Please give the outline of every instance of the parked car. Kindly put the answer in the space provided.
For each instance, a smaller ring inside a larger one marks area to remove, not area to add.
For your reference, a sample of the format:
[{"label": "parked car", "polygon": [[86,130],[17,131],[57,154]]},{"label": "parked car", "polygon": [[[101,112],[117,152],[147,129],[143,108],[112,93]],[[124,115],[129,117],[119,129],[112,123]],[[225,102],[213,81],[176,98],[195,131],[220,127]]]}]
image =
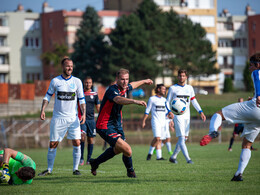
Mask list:
[{"label": "parked car", "polygon": [[138,89],[131,90],[133,91],[131,93],[133,97],[139,97],[137,98],[144,97],[145,97],[145,93],[143,89],[140,88]]}]

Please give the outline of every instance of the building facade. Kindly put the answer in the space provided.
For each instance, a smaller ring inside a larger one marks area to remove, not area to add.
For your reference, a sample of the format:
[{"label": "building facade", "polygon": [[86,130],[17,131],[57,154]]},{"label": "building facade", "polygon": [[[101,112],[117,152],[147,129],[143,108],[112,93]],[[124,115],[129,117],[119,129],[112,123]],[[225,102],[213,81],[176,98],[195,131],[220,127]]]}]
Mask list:
[{"label": "building facade", "polygon": [[255,53],[260,53],[260,14],[256,15],[248,16],[248,40],[249,56],[253,55]]},{"label": "building facade", "polygon": [[36,80],[40,80],[43,78],[42,73],[42,65],[40,57],[42,52],[41,47],[41,38],[40,19],[40,15],[37,13],[25,12],[20,4],[16,12],[10,12],[0,13],[0,83],[21,83],[32,82]]}]

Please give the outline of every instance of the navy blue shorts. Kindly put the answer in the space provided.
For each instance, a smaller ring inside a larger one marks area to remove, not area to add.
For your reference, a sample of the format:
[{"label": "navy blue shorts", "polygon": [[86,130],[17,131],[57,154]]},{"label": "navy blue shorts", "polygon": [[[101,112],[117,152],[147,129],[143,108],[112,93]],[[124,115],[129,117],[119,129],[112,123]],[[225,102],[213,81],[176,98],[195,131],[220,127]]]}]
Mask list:
[{"label": "navy blue shorts", "polygon": [[79,125],[81,126],[81,131],[85,133],[86,133],[87,137],[96,137],[96,125],[95,120],[86,120],[86,121],[83,125]]},{"label": "navy blue shorts", "polygon": [[97,127],[97,132],[106,142],[110,144],[110,146],[114,147],[119,137],[121,137],[121,139],[125,140],[125,136],[123,130],[124,129],[118,129],[112,126],[110,126],[109,129],[98,129]]}]

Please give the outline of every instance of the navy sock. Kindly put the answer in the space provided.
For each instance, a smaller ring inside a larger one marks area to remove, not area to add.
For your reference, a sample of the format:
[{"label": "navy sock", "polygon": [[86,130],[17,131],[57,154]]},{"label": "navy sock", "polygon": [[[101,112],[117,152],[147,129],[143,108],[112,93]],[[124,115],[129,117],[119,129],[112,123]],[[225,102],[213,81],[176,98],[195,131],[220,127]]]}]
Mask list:
[{"label": "navy sock", "polygon": [[230,140],[230,143],[229,148],[231,148],[233,144],[234,140],[233,136]]},{"label": "navy sock", "polygon": [[95,145],[91,144],[88,144],[88,150],[87,161],[89,162],[90,159],[92,155],[93,151],[93,146]]},{"label": "navy sock", "polygon": [[114,152],[113,148],[111,147],[109,147],[109,148],[104,151],[106,152],[103,152],[96,160],[95,158],[95,163],[98,165],[112,158],[116,155]]},{"label": "navy sock", "polygon": [[80,144],[81,148],[81,160],[85,159],[84,158],[84,154],[85,142],[81,142]]},{"label": "navy sock", "polygon": [[130,171],[134,171],[132,161],[132,157],[128,157],[124,155],[123,154],[122,159],[123,161],[127,170]]}]

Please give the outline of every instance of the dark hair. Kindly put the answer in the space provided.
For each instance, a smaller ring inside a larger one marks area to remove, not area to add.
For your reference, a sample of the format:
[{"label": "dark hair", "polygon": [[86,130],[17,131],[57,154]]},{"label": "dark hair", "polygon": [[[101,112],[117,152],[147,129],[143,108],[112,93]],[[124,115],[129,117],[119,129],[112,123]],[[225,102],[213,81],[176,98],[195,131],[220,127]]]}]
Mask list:
[{"label": "dark hair", "polygon": [[181,73],[185,73],[186,76],[188,76],[187,73],[187,71],[183,69],[179,69],[181,70],[178,70],[178,77]]},{"label": "dark hair", "polygon": [[89,79],[93,80],[92,77],[88,76],[86,76],[84,80],[84,81]]},{"label": "dark hair", "polygon": [[260,63],[260,53],[256,53],[250,57],[250,63],[252,63],[256,65],[256,63]]},{"label": "dark hair", "polygon": [[66,56],[62,59],[61,64],[61,65],[65,65],[63,64],[67,61],[73,61],[68,57]]},{"label": "dark hair", "polygon": [[122,68],[116,73],[116,75],[118,78],[120,74],[129,74],[129,70]]},{"label": "dark hair", "polygon": [[29,167],[23,167],[19,169],[19,178],[23,180],[29,180],[35,177],[35,170],[33,168]]},{"label": "dark hair", "polygon": [[164,84],[157,84],[155,90],[156,95],[158,93],[160,88],[164,86]]}]

